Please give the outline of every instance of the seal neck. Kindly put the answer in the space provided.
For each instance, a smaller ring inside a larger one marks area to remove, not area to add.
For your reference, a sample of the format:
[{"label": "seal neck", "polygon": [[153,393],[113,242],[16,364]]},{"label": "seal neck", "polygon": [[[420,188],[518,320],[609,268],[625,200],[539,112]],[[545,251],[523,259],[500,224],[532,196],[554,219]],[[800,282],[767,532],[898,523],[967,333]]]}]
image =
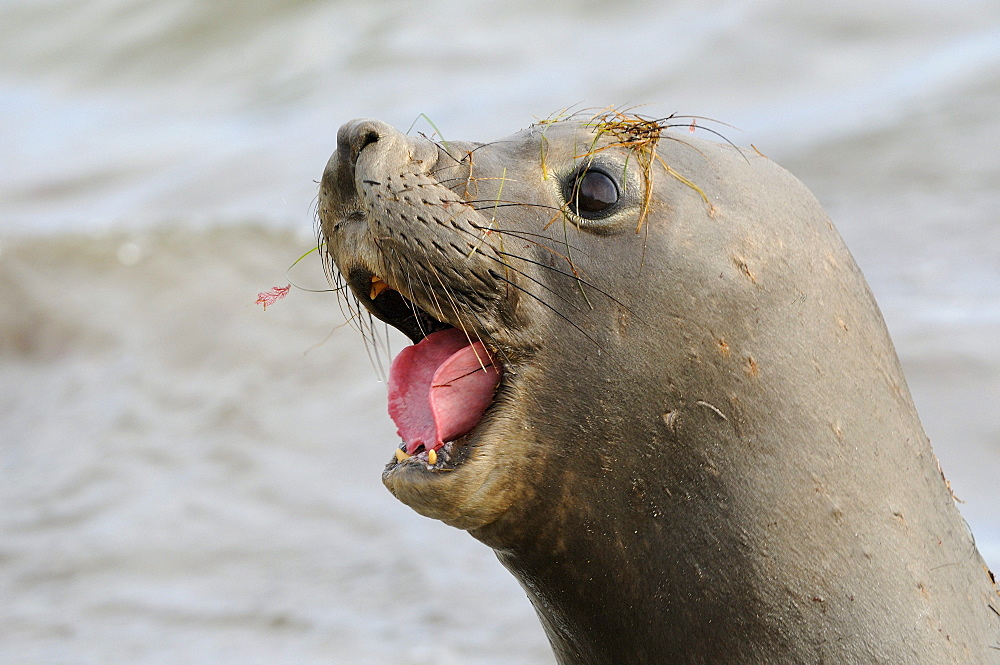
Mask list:
[{"label": "seal neck", "polygon": [[[694,653],[708,662],[732,662],[733,653],[745,656],[739,662],[781,662],[795,654],[795,647],[774,621],[766,600],[761,597],[757,569],[749,555],[746,531],[741,532],[730,497],[718,483],[707,481],[685,496],[652,496],[657,490],[639,479],[623,491],[608,492],[579,490],[607,487],[567,473],[560,484],[571,489],[558,504],[546,507],[543,517],[515,535],[510,530],[502,536],[509,546],[496,551],[499,559],[521,583],[541,620],[559,663],[579,665],[634,663],[689,662]],[[700,515],[713,512],[711,519]]]},{"label": "seal neck", "polygon": [[[778,380],[739,392],[719,374],[700,386],[678,373],[662,385],[644,378],[645,400],[631,399],[614,391],[629,389],[630,382],[608,382],[605,398],[582,404],[582,391],[561,390],[570,412],[589,415],[572,423],[536,423],[536,442],[560,453],[531,458],[546,470],[531,469],[525,503],[472,535],[494,548],[500,560],[519,580],[540,617],[560,664],[706,662],[949,662],[956,648],[984,654],[983,638],[997,623],[996,592],[945,487],[907,393],[887,389],[879,400],[860,390],[834,392],[841,414],[834,427],[815,426],[820,400],[796,401]],[[570,386],[574,371],[545,384]],[[775,365],[780,360],[755,349],[755,354]],[[540,395],[540,403],[555,402],[557,395]],[[902,381],[898,368],[890,366],[891,376]],[[789,368],[777,376],[796,376]]]}]

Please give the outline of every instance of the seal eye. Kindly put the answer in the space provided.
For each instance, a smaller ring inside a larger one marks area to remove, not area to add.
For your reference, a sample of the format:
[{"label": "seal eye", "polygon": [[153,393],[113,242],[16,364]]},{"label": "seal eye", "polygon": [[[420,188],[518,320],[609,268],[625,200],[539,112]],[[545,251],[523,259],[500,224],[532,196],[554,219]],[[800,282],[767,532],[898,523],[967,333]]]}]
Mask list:
[{"label": "seal eye", "polygon": [[620,196],[617,185],[611,177],[601,171],[588,169],[580,172],[573,183],[569,199],[570,205],[574,212],[584,218],[593,219],[601,216],[618,202]]}]

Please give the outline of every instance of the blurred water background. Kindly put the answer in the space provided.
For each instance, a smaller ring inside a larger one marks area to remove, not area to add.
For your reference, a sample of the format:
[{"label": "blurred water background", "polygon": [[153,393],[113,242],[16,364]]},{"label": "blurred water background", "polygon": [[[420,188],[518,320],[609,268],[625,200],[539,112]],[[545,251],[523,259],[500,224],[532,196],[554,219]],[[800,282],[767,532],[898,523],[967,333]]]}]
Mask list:
[{"label": "blurred water background", "polygon": [[[312,245],[316,186],[340,124],[367,115],[430,134],[424,114],[449,138],[485,140],[501,137],[565,107],[646,104],[650,115],[699,114],[727,122],[726,135],[739,145],[753,145],[804,179],[827,208],[869,279],[895,340],[926,429],[987,561],[1000,570],[1000,7],[996,0],[829,2],[778,0],[637,2],[295,1],[147,0],[4,0],[0,5],[0,664],[165,663],[509,664],[553,662],[524,593],[486,548],[460,532],[420,517],[388,495],[378,478],[395,442],[381,383],[331,294],[297,291],[265,312],[253,304],[258,291],[286,283],[285,269]],[[313,255],[291,271],[297,284],[325,288],[320,262]]]}]

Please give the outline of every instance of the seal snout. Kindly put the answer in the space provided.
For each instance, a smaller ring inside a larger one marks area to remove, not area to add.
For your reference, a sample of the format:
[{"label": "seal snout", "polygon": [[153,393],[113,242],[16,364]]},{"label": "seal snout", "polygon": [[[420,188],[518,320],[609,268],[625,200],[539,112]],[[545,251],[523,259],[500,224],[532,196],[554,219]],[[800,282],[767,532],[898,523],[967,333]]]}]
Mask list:
[{"label": "seal snout", "polygon": [[402,332],[414,343],[398,352],[388,371],[388,410],[401,441],[384,475],[385,483],[396,496],[419,512],[468,529],[491,522],[508,505],[486,490],[506,477],[511,465],[499,451],[506,437],[498,434],[504,394],[517,384],[516,374],[508,365],[510,311],[515,301],[508,290],[517,287],[521,270],[508,266],[495,213],[483,213],[483,200],[499,199],[503,186],[484,170],[482,185],[473,177],[473,145],[462,143],[439,144],[426,137],[409,137],[381,121],[361,119],[346,123],[338,130],[337,145],[321,181],[319,215],[326,248],[355,302],[359,321],[364,313]]},{"label": "seal snout", "polygon": [[379,121],[367,119],[358,119],[345,124],[338,130],[337,147],[328,165],[323,179],[322,194],[329,197],[335,215],[339,212],[338,216],[357,205],[357,188],[355,179],[357,174],[357,164],[362,151],[369,146],[377,144],[391,127]]},{"label": "seal snout", "polygon": [[[410,140],[385,122],[369,119],[357,119],[342,125],[337,134],[337,147],[326,167],[321,185],[320,196],[322,204],[321,210],[332,220],[345,218],[361,209],[358,194],[365,180],[370,180],[374,165],[381,163],[383,167],[394,162],[398,163],[400,171],[407,170],[402,166],[411,159]],[[377,153],[368,158],[369,153]]]}]

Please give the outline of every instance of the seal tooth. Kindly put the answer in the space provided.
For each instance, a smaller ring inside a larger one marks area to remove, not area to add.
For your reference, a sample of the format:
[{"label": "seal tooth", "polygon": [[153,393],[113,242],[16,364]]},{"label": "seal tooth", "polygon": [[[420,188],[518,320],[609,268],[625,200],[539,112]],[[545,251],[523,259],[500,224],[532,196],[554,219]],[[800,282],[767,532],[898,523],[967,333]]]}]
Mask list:
[{"label": "seal tooth", "polygon": [[378,277],[373,275],[371,278],[371,288],[369,296],[372,301],[383,291],[390,288],[388,284]]},{"label": "seal tooth", "polygon": [[431,466],[437,463],[437,454],[435,449],[428,449],[428,461]]},{"label": "seal tooth", "polygon": [[396,460],[400,463],[404,461],[411,456],[401,449],[396,448],[395,452],[395,456]]}]

